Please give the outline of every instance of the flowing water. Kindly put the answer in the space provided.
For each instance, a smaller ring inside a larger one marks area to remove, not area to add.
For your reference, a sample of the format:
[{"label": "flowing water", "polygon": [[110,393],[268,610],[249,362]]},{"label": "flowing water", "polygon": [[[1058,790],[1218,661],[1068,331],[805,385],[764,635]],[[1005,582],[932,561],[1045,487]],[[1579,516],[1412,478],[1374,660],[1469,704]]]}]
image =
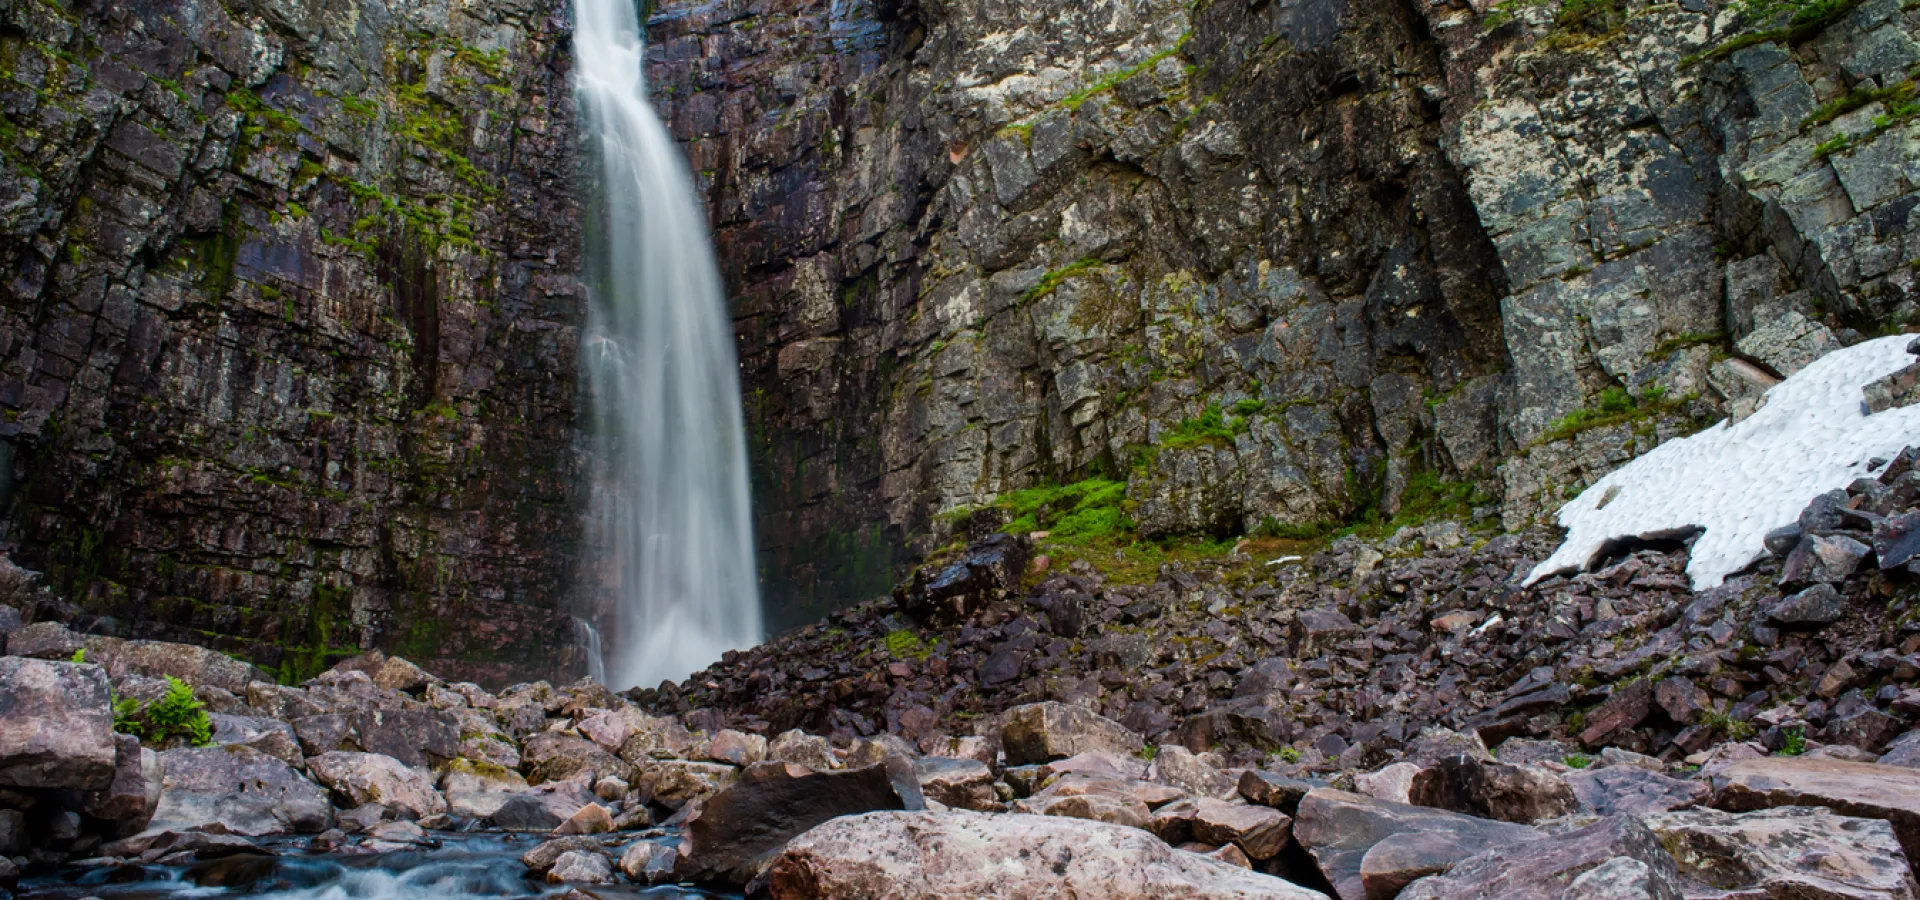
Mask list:
[{"label": "flowing water", "polygon": [[[20,883],[21,897],[36,900],[76,900],[90,896],[107,900],[187,900],[191,898],[245,897],[272,900],[484,900],[554,896],[566,893],[569,887],[548,885],[530,873],[519,857],[540,840],[530,836],[437,834],[441,847],[431,850],[359,855],[304,855],[293,840],[267,846],[285,855],[238,855],[177,866],[145,865],[71,867]],[[599,896],[679,900],[726,898],[739,896],[672,886],[588,886]]]},{"label": "flowing water", "polygon": [[733,333],[702,213],[679,149],[647,101],[641,34],[634,0],[574,0],[577,97],[590,150],[598,164],[588,245],[590,316],[581,354],[594,414],[590,437],[596,470],[593,516],[604,558],[595,560],[589,578],[614,596],[612,622],[604,621],[607,683],[617,689],[683,677],[762,637],[750,519],[747,467]]}]

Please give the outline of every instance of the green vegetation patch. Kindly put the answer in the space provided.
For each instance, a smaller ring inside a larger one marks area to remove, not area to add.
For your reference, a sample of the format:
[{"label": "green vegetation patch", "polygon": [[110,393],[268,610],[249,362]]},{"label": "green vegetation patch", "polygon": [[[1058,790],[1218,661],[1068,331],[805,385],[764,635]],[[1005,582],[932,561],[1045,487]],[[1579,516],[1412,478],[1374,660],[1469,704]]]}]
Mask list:
[{"label": "green vegetation patch", "polygon": [[1734,9],[1741,19],[1754,24],[1772,22],[1779,23],[1763,29],[1743,32],[1706,50],[1682,59],[1681,68],[1727,57],[1740,50],[1763,43],[1776,42],[1795,44],[1809,40],[1853,10],[1862,0],[1747,0]]},{"label": "green vegetation patch", "polygon": [[119,699],[114,705],[114,731],[132,735],[149,744],[162,745],[178,737],[192,746],[204,746],[211,743],[212,725],[202,703],[195,698],[191,686],[178,678],[167,676],[168,690],[160,699],[144,705],[132,698]]},{"label": "green vegetation patch", "polygon": [[1674,412],[1682,408],[1683,402],[1666,399],[1664,388],[1656,387],[1648,388],[1643,397],[1635,398],[1621,387],[1609,387],[1602,392],[1595,406],[1576,410],[1553,424],[1539,442],[1544,443],[1562,440],[1591,429],[1647,419],[1661,414]]},{"label": "green vegetation patch", "polygon": [[997,503],[1012,514],[1014,520],[1004,529],[1011,534],[1046,530],[1054,537],[1065,540],[1105,537],[1132,530],[1133,524],[1127,515],[1126,486],[1124,482],[1093,478],[1067,485],[1038,487],[1014,492],[1002,496]]},{"label": "green vegetation patch", "polygon": [[1044,274],[1039,282],[1022,296],[1022,303],[1032,303],[1051,295],[1056,289],[1069,279],[1083,274],[1101,265],[1100,259],[1089,257],[1076,261],[1061,268],[1050,271]]}]

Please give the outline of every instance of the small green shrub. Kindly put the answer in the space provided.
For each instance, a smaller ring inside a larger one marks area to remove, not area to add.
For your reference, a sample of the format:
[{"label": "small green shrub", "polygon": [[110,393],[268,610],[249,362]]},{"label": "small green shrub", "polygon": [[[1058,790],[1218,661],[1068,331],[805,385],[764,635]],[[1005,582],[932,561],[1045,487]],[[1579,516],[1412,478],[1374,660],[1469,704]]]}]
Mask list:
[{"label": "small green shrub", "polygon": [[1799,756],[1805,753],[1807,748],[1807,742],[1802,729],[1794,728],[1783,731],[1784,742],[1778,754],[1785,756]]},{"label": "small green shrub", "polygon": [[1589,756],[1578,753],[1571,753],[1562,758],[1563,763],[1569,767],[1578,770],[1586,769],[1592,764],[1592,760]]},{"label": "small green shrub", "polygon": [[70,659],[71,663],[85,663],[85,648],[76,649]]},{"label": "small green shrub", "polygon": [[1294,764],[1300,762],[1302,755],[1298,749],[1291,746],[1286,746],[1279,750],[1278,754],[1283,761],[1290,764]]},{"label": "small green shrub", "polygon": [[1218,403],[1209,403],[1199,415],[1181,420],[1159,444],[1163,449],[1181,449],[1206,444],[1231,444],[1235,436],[1246,430],[1247,424],[1244,415],[1227,416]]},{"label": "small green shrub", "polygon": [[1012,520],[1004,530],[1014,534],[1047,529],[1057,539],[1082,539],[1108,536],[1131,529],[1131,523],[1126,515],[1126,483],[1094,478],[1067,485],[1032,488],[1003,495],[997,503],[1011,512]]},{"label": "small green shrub", "polygon": [[194,697],[192,686],[177,678],[167,675],[169,686],[165,695],[142,708],[138,701],[128,697],[114,703],[115,731],[133,735],[148,743],[163,744],[175,738],[185,739],[191,746],[205,746],[211,742],[212,725],[202,703]]}]

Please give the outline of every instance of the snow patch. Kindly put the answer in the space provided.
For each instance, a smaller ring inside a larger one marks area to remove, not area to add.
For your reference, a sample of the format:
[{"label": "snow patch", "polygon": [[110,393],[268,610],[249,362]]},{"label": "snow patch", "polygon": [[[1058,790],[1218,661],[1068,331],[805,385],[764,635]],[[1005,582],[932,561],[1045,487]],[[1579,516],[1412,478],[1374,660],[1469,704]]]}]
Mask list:
[{"label": "snow patch", "polygon": [[1715,587],[1762,556],[1764,534],[1794,521],[1813,497],[1867,474],[1871,458],[1891,458],[1906,446],[1920,442],[1920,404],[1868,414],[1862,388],[1917,361],[1905,349],[1913,336],[1895,335],[1830,352],[1769,390],[1763,408],[1735,425],[1724,420],[1692,436],[1671,440],[1599,480],[1558,511],[1557,520],[1568,532],[1565,542],[1529,574],[1526,583],[1591,566],[1607,543],[1624,538],[1666,538],[1704,529],[1692,546],[1687,571],[1695,591]]}]

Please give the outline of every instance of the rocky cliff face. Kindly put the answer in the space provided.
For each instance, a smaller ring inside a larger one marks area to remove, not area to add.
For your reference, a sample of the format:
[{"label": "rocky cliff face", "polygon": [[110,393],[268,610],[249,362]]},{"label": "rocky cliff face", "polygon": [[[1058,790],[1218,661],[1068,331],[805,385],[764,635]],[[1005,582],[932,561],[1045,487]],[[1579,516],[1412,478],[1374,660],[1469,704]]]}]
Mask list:
[{"label": "rocky cliff face", "polygon": [[1309,530],[1469,483],[1510,528],[1544,518],[1563,497],[1664,438],[1750,407],[1757,393],[1827,348],[1905,323],[1912,313],[1913,114],[1914,12],[1891,0],[1719,5],[1509,0],[1498,6],[1365,0],[1048,3],[665,3],[655,9],[650,74],[707,190],[738,312],[759,456],[767,570],[790,582],[768,592],[791,613],[871,593],[894,561],[889,549],[942,529],[941,515],[1018,488],[1098,477],[1121,480],[1142,535]]},{"label": "rocky cliff face", "polygon": [[13,0],[0,4],[4,174],[0,184],[0,491],[11,490],[7,535],[57,588],[126,632],[209,642],[299,678],[368,643],[398,648],[472,677],[492,679],[567,666],[571,640],[561,607],[573,570],[577,480],[573,450],[576,326],[582,313],[566,3],[549,0],[481,4],[163,0],[130,4]]}]

